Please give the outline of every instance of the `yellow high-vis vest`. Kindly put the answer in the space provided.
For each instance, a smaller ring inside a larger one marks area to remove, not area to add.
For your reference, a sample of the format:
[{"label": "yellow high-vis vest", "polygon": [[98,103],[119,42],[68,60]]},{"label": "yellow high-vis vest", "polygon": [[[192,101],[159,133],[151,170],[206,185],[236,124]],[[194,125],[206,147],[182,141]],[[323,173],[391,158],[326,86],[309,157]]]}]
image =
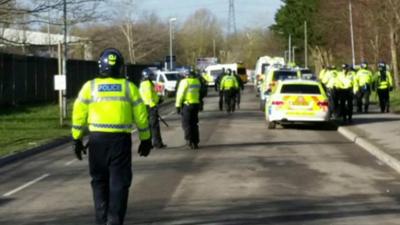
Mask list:
[{"label": "yellow high-vis vest", "polygon": [[150,133],[148,121],[148,115],[146,107],[143,102],[136,86],[132,83],[125,79],[119,78],[97,78],[90,81],[86,82],[80,91],[77,99],[74,104],[72,118],[72,133],[73,139],[81,139],[84,134],[84,128],[88,127],[90,132],[104,132],[115,133],[119,132],[128,133],[132,132],[134,123],[138,130],[140,140],[146,140],[150,138]]},{"label": "yellow high-vis vest", "polygon": [[156,92],[154,88],[154,85],[151,80],[145,80],[140,83],[139,91],[145,105],[149,106],[150,108],[154,107],[158,104],[159,100],[159,97]]},{"label": "yellow high-vis vest", "polygon": [[180,81],[176,96],[176,102],[175,106],[178,107],[182,107],[183,104],[199,104],[200,102],[200,95],[201,83],[199,79],[194,77],[189,77]]}]

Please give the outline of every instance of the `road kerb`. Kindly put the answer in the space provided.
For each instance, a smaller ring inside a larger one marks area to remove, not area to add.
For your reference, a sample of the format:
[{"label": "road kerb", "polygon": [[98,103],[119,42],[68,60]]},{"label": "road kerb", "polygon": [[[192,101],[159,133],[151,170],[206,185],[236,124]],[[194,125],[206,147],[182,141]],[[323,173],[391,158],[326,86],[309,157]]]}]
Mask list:
[{"label": "road kerb", "polygon": [[400,161],[388,154],[378,147],[369,141],[364,138],[358,136],[358,135],[351,131],[347,128],[343,127],[339,127],[338,132],[352,142],[356,144],[377,158],[393,169],[397,172],[400,173]]}]

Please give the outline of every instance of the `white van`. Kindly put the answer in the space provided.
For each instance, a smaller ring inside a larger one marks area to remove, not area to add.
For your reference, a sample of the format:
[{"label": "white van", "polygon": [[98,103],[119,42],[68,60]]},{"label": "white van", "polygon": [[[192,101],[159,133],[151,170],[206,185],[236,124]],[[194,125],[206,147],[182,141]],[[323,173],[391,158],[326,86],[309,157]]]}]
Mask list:
[{"label": "white van", "polygon": [[219,75],[223,73],[223,70],[231,69],[231,70],[236,72],[245,84],[248,80],[248,78],[247,74],[246,69],[243,63],[232,63],[230,64],[219,64],[207,66],[203,75],[203,77],[207,82],[209,87],[210,86],[214,86],[215,84],[215,80]]},{"label": "white van", "polygon": [[156,71],[156,76],[154,81],[156,90],[161,96],[172,96],[175,94],[176,90],[175,91],[177,81],[180,75],[178,71]]}]

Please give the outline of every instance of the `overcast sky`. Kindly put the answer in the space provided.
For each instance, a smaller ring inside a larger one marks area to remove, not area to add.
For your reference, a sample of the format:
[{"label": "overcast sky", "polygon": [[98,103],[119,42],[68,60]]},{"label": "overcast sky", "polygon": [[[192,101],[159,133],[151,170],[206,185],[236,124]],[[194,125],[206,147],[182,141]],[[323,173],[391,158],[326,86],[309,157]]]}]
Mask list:
[{"label": "overcast sky", "polygon": [[[210,10],[220,19],[223,24],[227,24],[229,8],[229,0],[136,0],[138,7],[142,10],[155,12],[157,14],[162,18],[168,19],[170,17],[176,17],[181,23],[190,15],[200,8],[206,8]],[[235,11],[237,28],[240,29],[246,27],[263,27],[271,25],[274,21],[274,14],[281,5],[281,0],[235,0]]]}]

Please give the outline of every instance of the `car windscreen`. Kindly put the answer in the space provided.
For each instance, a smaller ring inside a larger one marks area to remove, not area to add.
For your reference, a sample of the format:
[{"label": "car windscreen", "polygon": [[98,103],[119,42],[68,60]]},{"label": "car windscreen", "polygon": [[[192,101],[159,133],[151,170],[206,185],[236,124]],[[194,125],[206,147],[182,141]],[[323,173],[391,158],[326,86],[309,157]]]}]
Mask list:
[{"label": "car windscreen", "polygon": [[283,84],[280,93],[283,94],[321,94],[320,89],[318,85],[297,84],[296,84]]},{"label": "car windscreen", "polygon": [[261,67],[262,71],[261,70],[262,74],[264,74],[268,66],[269,68],[270,64],[268,63],[263,63]]},{"label": "car windscreen", "polygon": [[209,74],[215,78],[219,76],[219,75],[223,73],[223,72],[222,68],[221,70],[211,70],[210,73],[212,74]]},{"label": "car windscreen", "polygon": [[297,72],[295,71],[276,71],[274,72],[274,76],[273,80],[283,80],[298,79],[297,74]]},{"label": "car windscreen", "polygon": [[174,73],[169,73],[171,74],[166,74],[166,77],[168,81],[176,81],[178,78],[178,74]]},{"label": "car windscreen", "polygon": [[246,73],[246,69],[244,68],[238,68],[237,73],[237,74],[241,75],[245,75]]},{"label": "car windscreen", "polygon": [[304,79],[312,80],[316,80],[316,77],[314,73],[310,70],[301,70],[301,78]]}]

